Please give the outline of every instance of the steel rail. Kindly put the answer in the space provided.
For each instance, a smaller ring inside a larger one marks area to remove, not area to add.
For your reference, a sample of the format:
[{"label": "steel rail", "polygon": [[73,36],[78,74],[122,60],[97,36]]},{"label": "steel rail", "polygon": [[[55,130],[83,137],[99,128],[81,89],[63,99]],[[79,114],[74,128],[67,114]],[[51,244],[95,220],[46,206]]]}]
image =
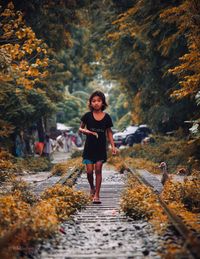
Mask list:
[{"label": "steel rail", "polygon": [[191,232],[181,218],[178,216],[176,214],[166,203],[160,196],[152,187],[152,185],[140,175],[137,172],[137,171],[127,166],[127,171],[128,171],[136,177],[138,181],[142,184],[148,185],[151,189],[157,196],[159,202],[161,206],[165,212],[171,222],[175,228],[183,238],[185,241],[184,245],[190,253],[191,256],[196,259],[199,258],[200,258],[200,241],[196,236],[195,234]]},{"label": "steel rail", "polygon": [[[4,236],[0,237],[0,250],[1,252],[6,248],[9,243],[13,238],[13,237],[17,235],[17,233],[24,229],[28,223],[30,219],[28,219],[24,221],[23,222],[19,221],[12,230],[9,231],[4,234]],[[66,175],[60,177],[60,178],[57,182],[50,186],[48,186],[44,189],[43,188],[39,194],[45,190],[46,189],[55,185],[59,183],[60,184],[64,185],[67,181],[68,180],[72,178],[74,173],[78,171],[79,171],[80,174],[82,170],[80,170],[74,166],[66,174]],[[46,180],[50,179],[52,177],[48,177]],[[33,192],[35,191],[33,190],[32,190]]]}]

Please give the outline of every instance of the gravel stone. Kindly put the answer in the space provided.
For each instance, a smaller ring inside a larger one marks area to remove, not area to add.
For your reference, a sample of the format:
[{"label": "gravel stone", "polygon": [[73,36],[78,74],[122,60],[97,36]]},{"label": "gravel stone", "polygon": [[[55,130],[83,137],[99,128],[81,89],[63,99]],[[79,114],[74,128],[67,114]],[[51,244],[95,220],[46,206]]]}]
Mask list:
[{"label": "gravel stone", "polygon": [[[156,252],[159,245],[159,237],[154,232],[150,224],[144,220],[134,220],[127,216],[121,211],[119,205],[121,192],[125,187],[126,174],[118,174],[113,170],[104,167],[101,194],[101,199],[102,203],[98,205],[91,204],[81,211],[77,212],[70,220],[62,223],[65,234],[58,232],[59,241],[59,245],[55,246],[49,241],[43,246],[39,248],[41,255],[35,255],[34,259],[67,258],[106,258],[117,258],[124,259],[131,258],[138,259],[146,257],[151,258],[161,258]],[[85,191],[89,193],[88,183],[85,174],[82,174],[79,178],[75,187],[76,189]]]}]

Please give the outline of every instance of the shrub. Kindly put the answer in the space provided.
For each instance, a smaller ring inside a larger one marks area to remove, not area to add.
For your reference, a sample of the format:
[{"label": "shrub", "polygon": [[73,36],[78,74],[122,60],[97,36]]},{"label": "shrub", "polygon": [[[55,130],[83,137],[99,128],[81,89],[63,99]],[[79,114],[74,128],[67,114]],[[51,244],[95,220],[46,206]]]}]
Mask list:
[{"label": "shrub", "polygon": [[14,187],[14,191],[11,194],[0,197],[0,229],[1,237],[5,236],[7,232],[10,233],[9,242],[6,243],[7,246],[1,247],[0,256],[2,258],[12,258],[11,254],[15,254],[26,247],[31,243],[32,245],[39,239],[50,237],[57,231],[59,222],[69,218],[71,214],[89,202],[89,198],[79,191],[75,191],[68,187],[60,185],[59,184],[46,190],[33,206],[24,201],[23,193],[27,186],[22,183]]},{"label": "shrub", "polygon": [[80,150],[76,150],[71,154],[71,158],[78,158],[82,157],[82,151]]},{"label": "shrub", "polygon": [[198,177],[192,177],[188,178],[185,178],[184,182],[177,182],[167,181],[163,191],[162,194],[163,199],[168,203],[174,202],[174,201],[183,203],[187,209],[191,211],[200,212],[200,191],[199,193],[200,187],[200,178]]},{"label": "shrub", "polygon": [[70,159],[65,162],[56,164],[57,165],[54,165],[51,171],[51,174],[54,175],[62,175],[66,173],[68,171],[73,167],[79,168],[81,169],[83,168],[82,159],[80,158],[72,158],[74,159]]},{"label": "shrub", "polygon": [[41,197],[44,201],[45,200],[51,204],[54,204],[59,220],[63,220],[67,218],[78,209],[79,209],[84,205],[86,205],[88,201],[87,196],[86,196],[80,191],[74,191],[72,188],[60,185],[61,184],[56,184],[54,187],[50,188],[43,193]]},{"label": "shrub", "polygon": [[168,221],[167,217],[163,211],[163,210],[157,200],[157,196],[154,194],[150,188],[144,185],[139,183],[137,179],[134,176],[130,175],[128,179],[128,184],[126,189],[123,193],[120,205],[122,210],[126,213],[126,214],[135,219],[139,219],[144,218],[150,220],[153,224],[155,228],[157,231],[161,231],[165,229],[168,225]]},{"label": "shrub", "polygon": [[12,176],[16,173],[17,169],[13,162],[13,158],[14,159],[12,155],[6,151],[0,151],[0,182],[3,182],[12,179]]},{"label": "shrub", "polygon": [[21,159],[21,158],[16,159],[16,165],[18,169],[18,171],[24,171],[22,170],[37,172],[46,171],[51,169],[51,165],[48,159],[44,157],[28,157],[30,158],[25,158]]}]

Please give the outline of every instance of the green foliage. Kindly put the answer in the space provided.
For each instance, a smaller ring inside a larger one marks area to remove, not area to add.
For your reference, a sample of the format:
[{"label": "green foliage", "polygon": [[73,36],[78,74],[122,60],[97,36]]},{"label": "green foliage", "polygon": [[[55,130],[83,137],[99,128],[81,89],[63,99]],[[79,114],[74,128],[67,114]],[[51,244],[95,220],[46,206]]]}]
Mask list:
[{"label": "green foliage", "polygon": [[67,162],[59,163],[55,165],[54,166],[51,171],[52,175],[63,175],[67,173],[69,171],[74,167],[79,168],[83,167],[82,163],[81,165],[81,160],[82,160],[80,156],[78,157],[76,157],[69,160]]},{"label": "green foliage", "polygon": [[129,111],[127,114],[126,114],[122,117],[120,119],[117,123],[117,128],[120,129],[124,129],[126,126],[131,125],[131,115]]},{"label": "green foliage", "polygon": [[[40,121],[42,116],[44,121],[58,111],[57,120],[78,129],[81,115],[87,110],[88,93],[93,90],[93,86],[89,86],[89,82],[103,78],[114,81],[112,89],[105,84],[104,88],[109,94],[110,112],[117,127],[123,127],[129,124],[142,123],[149,124],[155,131],[166,132],[185,126],[184,121],[193,119],[198,122],[199,112],[194,100],[188,97],[183,100],[172,99],[171,95],[179,86],[179,80],[173,75],[168,73],[174,67],[179,66],[180,76],[186,76],[185,81],[189,79],[188,74],[190,70],[189,61],[190,56],[194,63],[198,55],[194,56],[194,50],[197,51],[196,43],[192,45],[192,37],[198,38],[198,8],[194,8],[195,0],[190,2],[186,0],[174,1],[163,3],[145,0],[139,1],[114,1],[110,0],[102,1],[58,1],[41,1],[37,3],[33,0],[26,2],[15,0],[14,3],[17,10],[23,11],[26,23],[30,25],[33,31],[47,44],[48,58],[47,74],[43,80],[35,83],[35,88],[28,92],[21,89],[19,93],[15,93],[15,89],[8,85],[1,91],[0,104],[7,117],[0,116],[0,120],[5,125],[15,125],[17,130],[28,127]],[[9,54],[5,51],[1,53],[2,69],[6,70],[11,62]],[[192,65],[191,78],[197,74],[198,66]],[[14,108],[4,104],[7,97],[12,101]],[[195,12],[195,16],[188,12],[186,6],[191,6]],[[198,89],[198,80],[192,83],[195,87],[195,94]],[[185,66],[178,65],[180,56],[185,58],[180,60]],[[184,16],[189,23],[182,23]]]},{"label": "green foliage", "polygon": [[30,191],[30,187],[26,182],[19,180],[14,179],[16,180],[12,181],[12,185],[11,192],[17,196],[18,196],[18,199],[30,205],[34,205],[37,201],[37,197],[34,193]]},{"label": "green foliage", "polygon": [[8,180],[12,179],[13,174],[17,171],[16,166],[14,164],[14,159],[12,155],[6,151],[0,151],[0,182],[8,181]]},{"label": "green foliage", "polygon": [[[119,81],[128,97],[128,106],[131,110],[133,123],[143,123],[148,124],[157,131],[165,132],[173,130],[184,125],[184,120],[188,120],[192,117],[196,116],[197,109],[193,100],[188,98],[178,101],[171,99],[171,94],[178,86],[178,80],[172,75],[167,73],[168,69],[176,65],[180,56],[187,51],[186,41],[182,35],[179,35],[173,43],[168,45],[167,50],[163,57],[163,50],[160,45],[171,35],[177,30],[174,24],[165,24],[160,17],[160,13],[171,7],[174,8],[183,1],[175,1],[162,4],[159,2],[143,0],[139,1],[126,1],[118,3],[117,1],[105,1],[104,3],[96,1],[92,15],[93,31],[98,30],[100,34],[94,33],[94,39],[99,49],[103,53],[101,61],[105,68],[107,77]],[[134,98],[139,93],[140,102]],[[106,10],[100,14],[97,10]],[[95,19],[98,14],[101,19]]]},{"label": "green foliage", "polygon": [[161,43],[162,49],[171,48],[172,44],[177,40],[177,38],[184,35],[187,41],[187,45],[188,51],[179,59],[181,63],[177,66],[168,71],[176,75],[179,79],[180,89],[173,91],[172,95],[179,99],[189,95],[194,96],[198,92],[200,88],[199,86],[200,82],[199,80],[200,76],[200,63],[199,58],[200,52],[199,48],[200,32],[200,23],[199,19],[200,15],[200,5],[199,1],[195,0],[184,0],[176,7],[172,7],[166,10],[160,15],[163,20],[168,23],[176,24],[177,31],[170,35]]},{"label": "green foliage", "polygon": [[[35,33],[30,26],[29,28],[24,20],[22,12],[16,10],[12,2],[9,1],[9,5],[4,4],[0,11],[1,21],[1,25],[0,25],[2,32],[0,36],[1,40],[0,49],[1,49],[0,53],[3,64],[0,70],[0,79],[1,83],[0,96],[0,105],[1,113],[0,115],[2,143],[7,146],[8,142],[14,141],[14,136],[21,130],[28,129],[34,125],[43,118],[50,116],[55,112],[55,103],[58,99],[55,98],[57,89],[46,86],[45,80],[47,80],[48,70],[48,52],[50,51],[45,43],[41,40],[37,38]],[[13,133],[12,137],[8,141],[8,136]]]},{"label": "green foliage", "polygon": [[58,104],[58,108],[57,119],[58,122],[64,123],[77,129],[79,128],[80,122],[80,118],[83,111],[84,105],[86,108],[86,103],[80,98],[79,97],[75,97],[72,95],[68,94],[65,98],[65,101],[62,102]]},{"label": "green foliage", "polygon": [[112,117],[113,121],[118,125],[116,127],[120,129],[130,125],[131,120],[129,102],[129,98],[126,93],[122,92],[118,85],[114,84],[112,88],[110,89],[108,93],[109,95],[109,101],[110,113]]},{"label": "green foliage", "polygon": [[88,10],[84,8],[88,5],[87,1],[67,1],[54,1],[52,0],[47,3],[43,0],[37,3],[33,0],[26,2],[22,2],[18,0],[15,0],[16,7],[21,10],[25,11],[25,18],[37,33],[47,44],[51,48],[50,59],[50,65],[49,69],[51,72],[49,76],[48,84],[55,85],[59,87],[64,87],[68,85],[70,93],[78,90],[82,90],[87,85],[94,73],[95,67],[94,65],[90,66],[90,62],[95,59],[94,54],[95,54],[94,47],[90,42],[90,32],[88,29]]},{"label": "green foliage", "polygon": [[[95,59],[93,49],[94,47],[89,43],[90,33],[87,27],[87,10],[83,9],[87,2],[79,2],[69,3],[50,1],[47,3],[44,1],[37,2],[33,1],[23,2],[14,0],[14,5],[10,4],[14,13],[17,9],[17,15],[23,13],[26,24],[30,25],[29,29],[31,33],[43,39],[46,44],[48,55],[48,63],[41,62],[37,61],[37,66],[44,65],[47,71],[43,80],[34,80],[35,86],[30,92],[20,88],[16,90],[16,86],[5,83],[0,91],[0,107],[2,111],[0,118],[2,135],[6,136],[10,134],[12,130],[12,124],[15,128],[14,133],[19,132],[21,128],[23,130],[37,124],[41,121],[45,121],[57,112],[57,103],[59,109],[64,110],[61,121],[66,122],[76,128],[79,126],[80,111],[82,107],[86,106],[86,99],[75,95],[70,97],[64,98],[66,88],[68,88],[70,93],[81,90],[87,91],[87,85],[92,78],[95,70],[95,66],[89,63]],[[2,70],[7,71],[13,58],[9,54],[1,49]],[[26,62],[24,62],[22,67],[20,67],[20,71],[26,68]],[[12,25],[11,19],[7,17],[8,23]],[[5,7],[8,1],[4,1],[3,8]],[[35,61],[36,57],[31,58],[31,62]],[[44,52],[42,48],[37,51]],[[32,69],[35,75],[37,71]]]},{"label": "green foliage", "polygon": [[72,94],[73,96],[78,98],[81,99],[85,104],[88,100],[90,95],[86,92],[82,91],[74,91]]},{"label": "green foliage", "polygon": [[76,150],[71,154],[71,158],[78,158],[82,157],[82,152],[84,151],[80,150]]},{"label": "green foliage", "polygon": [[[12,85],[7,86],[2,84],[1,90],[4,93],[1,99],[0,108],[2,112],[0,116],[0,119],[4,120],[6,118],[7,123],[13,125],[18,129],[22,129],[27,127],[33,125],[33,123],[38,121],[42,114],[46,116],[52,114],[55,110],[55,106],[47,96],[45,92],[40,93],[35,90],[28,91],[22,90],[18,93],[16,93],[16,88]],[[6,101],[9,100],[9,102]]]},{"label": "green foliage", "polygon": [[38,172],[49,170],[51,167],[49,160],[43,157],[38,157],[20,158],[16,158],[6,151],[1,151],[0,154],[0,182],[8,181],[12,180],[14,176],[20,173],[21,174],[25,169],[25,171]]},{"label": "green foliage", "polygon": [[35,172],[39,172],[46,171],[50,169],[51,169],[51,165],[48,159],[44,157],[31,157],[22,159],[17,158],[16,161],[16,166],[18,171],[26,170],[28,171]]},{"label": "green foliage", "polygon": [[[155,143],[150,144],[146,145],[137,144],[132,147],[128,149],[120,150],[120,156],[125,160],[127,156],[131,157],[134,161],[132,163],[128,158],[127,162],[132,164],[134,166],[135,161],[136,166],[142,168],[150,168],[146,170],[158,173],[159,172],[158,168],[158,164],[163,161],[167,162],[169,173],[177,173],[180,167],[185,168],[191,172],[194,169],[198,169],[199,165],[199,140],[191,141],[184,140],[180,135],[179,137],[181,138],[173,137],[155,136]],[[152,164],[146,163],[145,160],[154,162]],[[143,162],[138,161],[138,159],[144,159]]]}]

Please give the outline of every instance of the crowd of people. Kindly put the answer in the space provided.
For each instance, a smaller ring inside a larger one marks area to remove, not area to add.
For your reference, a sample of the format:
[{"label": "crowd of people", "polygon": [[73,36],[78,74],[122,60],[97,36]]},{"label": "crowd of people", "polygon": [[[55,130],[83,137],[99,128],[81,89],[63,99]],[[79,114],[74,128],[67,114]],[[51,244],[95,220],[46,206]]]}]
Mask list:
[{"label": "crowd of people", "polygon": [[[36,142],[35,145],[35,152],[41,155],[43,155],[49,159],[51,159],[54,151],[61,152],[71,152],[71,150],[75,147],[81,147],[83,142],[79,134],[76,134],[72,132],[69,132],[65,131],[55,139],[53,139],[48,135],[45,136],[45,139],[43,145],[42,144],[40,148],[40,142]],[[38,148],[37,148],[39,145],[39,151]]]},{"label": "crowd of people", "polygon": [[37,155],[46,157],[51,160],[53,152],[57,151],[58,152],[71,152],[71,150],[75,147],[81,147],[83,143],[83,141],[81,137],[78,133],[73,133],[72,131],[68,132],[69,131],[65,131],[56,137],[52,138],[49,134],[45,134],[44,141],[39,141],[35,133],[31,137],[30,136],[26,138],[24,133],[22,132],[16,136],[15,143],[15,153],[17,157],[25,157],[28,155],[33,155],[33,157],[36,153]]}]

